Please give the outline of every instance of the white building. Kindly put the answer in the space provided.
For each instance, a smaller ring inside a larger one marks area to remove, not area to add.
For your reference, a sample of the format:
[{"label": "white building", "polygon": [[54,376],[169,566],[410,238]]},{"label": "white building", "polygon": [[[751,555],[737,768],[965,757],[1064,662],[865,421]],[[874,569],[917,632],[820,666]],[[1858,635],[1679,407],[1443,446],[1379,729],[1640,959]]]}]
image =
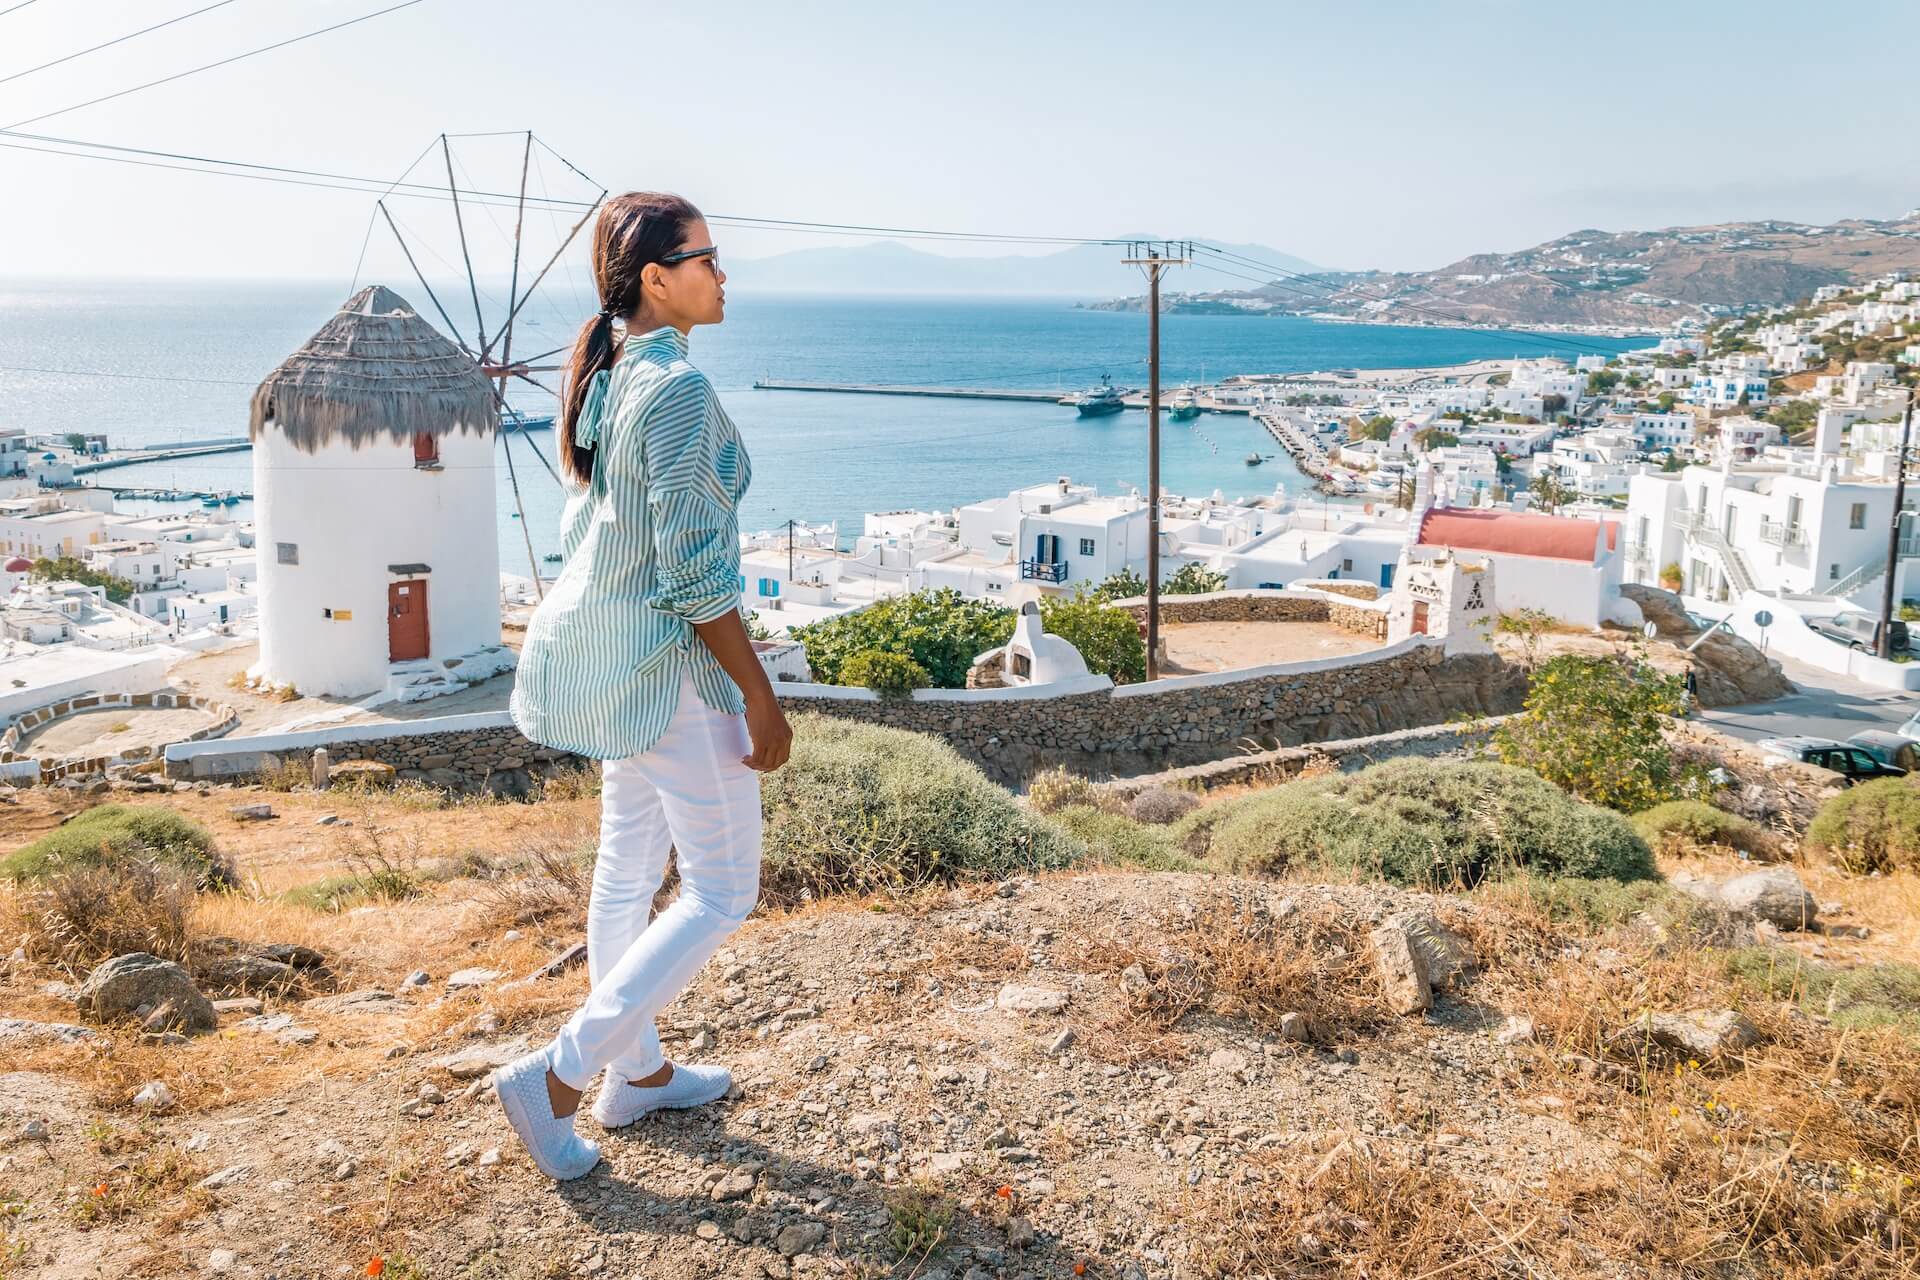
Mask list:
[{"label": "white building", "polygon": [[446,664],[457,663],[463,678],[500,669],[500,615],[494,459],[497,419],[492,388],[472,361],[384,286],[359,291],[313,338],[264,381],[254,395],[251,424],[259,570],[260,657],[251,675],[314,695],[359,696],[427,680],[447,685]]}]

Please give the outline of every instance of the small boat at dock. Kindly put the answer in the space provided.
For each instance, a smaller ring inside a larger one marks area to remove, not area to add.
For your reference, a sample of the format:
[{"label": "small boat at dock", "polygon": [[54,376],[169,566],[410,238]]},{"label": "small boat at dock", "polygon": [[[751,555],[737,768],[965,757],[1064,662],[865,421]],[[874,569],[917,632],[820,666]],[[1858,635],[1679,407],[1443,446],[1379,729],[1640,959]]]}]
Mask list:
[{"label": "small boat at dock", "polygon": [[1176,422],[1187,421],[1197,418],[1202,411],[1195,393],[1191,387],[1184,387],[1174,393],[1169,403],[1170,415],[1171,420]]},{"label": "small boat at dock", "polygon": [[1264,461],[1263,456],[1256,452],[1250,452],[1245,459],[1245,465],[1250,467],[1259,465]]},{"label": "small boat at dock", "polygon": [[1125,407],[1120,390],[1112,386],[1110,377],[1103,375],[1100,386],[1089,389],[1072,398],[1070,402],[1082,417],[1102,416],[1119,412]]}]

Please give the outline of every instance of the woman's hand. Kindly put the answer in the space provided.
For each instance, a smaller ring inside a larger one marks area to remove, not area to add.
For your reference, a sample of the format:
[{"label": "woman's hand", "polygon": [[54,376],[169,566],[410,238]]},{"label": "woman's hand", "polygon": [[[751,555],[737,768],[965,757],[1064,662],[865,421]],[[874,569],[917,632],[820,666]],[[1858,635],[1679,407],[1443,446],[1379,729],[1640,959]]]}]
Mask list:
[{"label": "woman's hand", "polygon": [[746,720],[753,751],[741,761],[749,768],[762,772],[771,772],[781,767],[789,759],[792,737],[792,731],[776,698],[769,688],[763,696],[749,697],[746,708]]}]

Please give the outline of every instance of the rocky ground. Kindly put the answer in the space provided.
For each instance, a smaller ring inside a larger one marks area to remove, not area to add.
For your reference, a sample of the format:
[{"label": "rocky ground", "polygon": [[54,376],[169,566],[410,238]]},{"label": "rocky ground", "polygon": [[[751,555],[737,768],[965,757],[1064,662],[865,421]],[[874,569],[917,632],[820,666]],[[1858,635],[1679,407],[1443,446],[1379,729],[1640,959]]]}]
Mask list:
[{"label": "rocky ground", "polygon": [[[203,901],[192,973],[138,960],[67,974],[16,953],[0,970],[0,1277],[242,1276],[278,1280],[377,1274],[406,1280],[839,1276],[1011,1280],[1015,1277],[1873,1275],[1920,1267],[1912,1232],[1920,1062],[1905,1035],[1731,981],[1716,949],[1763,943],[1773,956],[1858,969],[1920,954],[1920,886],[1911,875],[1860,880],[1811,867],[1765,873],[1720,853],[1666,860],[1684,895],[1650,896],[1590,919],[1522,890],[1438,897],[1386,888],[1106,870],[823,904],[753,919],[662,1021],[670,1055],[732,1066],[738,1087],[725,1103],[600,1135],[605,1161],[590,1177],[556,1189],[523,1158],[489,1091],[487,1071],[549,1035],[582,996],[582,886],[540,853],[591,837],[592,799],[458,805],[215,789],[163,798],[213,828],[256,887],[349,865],[353,848],[429,850],[464,868],[398,900],[322,914],[259,891]],[[51,825],[81,797],[34,791],[0,812],[7,847]],[[269,805],[272,818],[241,818],[243,802]]]}]

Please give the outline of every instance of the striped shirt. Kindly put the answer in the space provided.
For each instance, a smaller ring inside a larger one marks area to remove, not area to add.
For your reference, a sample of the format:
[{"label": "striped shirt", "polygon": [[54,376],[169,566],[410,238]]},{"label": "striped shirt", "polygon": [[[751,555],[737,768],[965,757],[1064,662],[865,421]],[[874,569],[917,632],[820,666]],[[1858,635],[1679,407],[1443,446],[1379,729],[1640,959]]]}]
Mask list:
[{"label": "striped shirt", "polygon": [[529,622],[511,701],[512,717],[522,733],[535,742],[594,758],[617,759],[645,751],[662,736],[675,711],[683,666],[708,706],[734,715],[744,712],[742,693],[691,628],[739,607],[741,592],[737,506],[751,479],[750,464],[741,439],[707,378],[687,361],[687,338],[673,328],[628,336],[621,359],[591,380],[575,432],[576,442],[595,447],[591,482],[568,500],[562,517],[564,568]]}]

